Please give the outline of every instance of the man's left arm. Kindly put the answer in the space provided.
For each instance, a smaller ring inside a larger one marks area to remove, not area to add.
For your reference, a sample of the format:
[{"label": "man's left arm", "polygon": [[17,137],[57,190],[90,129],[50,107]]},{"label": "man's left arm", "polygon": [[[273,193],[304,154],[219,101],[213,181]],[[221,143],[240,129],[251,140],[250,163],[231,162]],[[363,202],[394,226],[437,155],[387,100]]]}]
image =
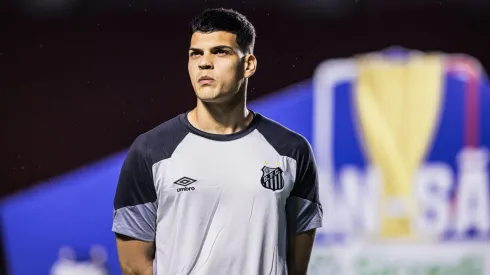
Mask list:
[{"label": "man's left arm", "polygon": [[314,242],[316,230],[312,228],[311,230],[290,236],[288,239],[288,249],[287,253],[288,273],[290,275],[306,275]]},{"label": "man's left arm", "polygon": [[297,162],[297,168],[295,184],[287,201],[286,207],[288,227],[288,246],[287,256],[288,274],[293,275],[306,275],[315,238],[316,229],[322,226],[322,220],[323,212],[321,204],[319,200],[318,183],[318,176],[315,159],[313,153],[309,144],[305,141],[296,160]]}]

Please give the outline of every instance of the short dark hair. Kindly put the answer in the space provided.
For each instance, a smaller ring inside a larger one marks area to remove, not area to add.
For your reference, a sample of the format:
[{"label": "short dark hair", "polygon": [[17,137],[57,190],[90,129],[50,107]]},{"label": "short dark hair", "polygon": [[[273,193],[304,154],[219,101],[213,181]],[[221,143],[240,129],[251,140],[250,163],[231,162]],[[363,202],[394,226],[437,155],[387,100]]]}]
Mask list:
[{"label": "short dark hair", "polygon": [[222,31],[232,33],[236,35],[236,41],[243,53],[252,53],[254,47],[256,34],[254,27],[243,14],[231,9],[216,8],[214,9],[207,9],[198,16],[193,19],[190,24],[190,34],[192,35],[196,32],[211,33],[209,32]]}]

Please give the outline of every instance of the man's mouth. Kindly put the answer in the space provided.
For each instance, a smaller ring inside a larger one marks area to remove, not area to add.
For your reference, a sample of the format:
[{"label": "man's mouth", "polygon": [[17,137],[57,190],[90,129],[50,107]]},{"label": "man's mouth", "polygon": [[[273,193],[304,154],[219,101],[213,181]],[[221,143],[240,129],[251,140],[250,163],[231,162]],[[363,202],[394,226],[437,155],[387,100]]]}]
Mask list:
[{"label": "man's mouth", "polygon": [[215,81],[214,78],[207,76],[203,76],[199,78],[198,82],[201,84],[210,84]]}]

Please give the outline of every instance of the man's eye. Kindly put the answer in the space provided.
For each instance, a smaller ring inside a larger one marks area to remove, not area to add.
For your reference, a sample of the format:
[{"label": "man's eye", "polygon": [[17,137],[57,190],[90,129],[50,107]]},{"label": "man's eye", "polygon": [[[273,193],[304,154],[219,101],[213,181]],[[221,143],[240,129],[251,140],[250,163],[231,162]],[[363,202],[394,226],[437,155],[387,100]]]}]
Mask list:
[{"label": "man's eye", "polygon": [[190,55],[191,57],[196,56],[201,54],[197,52],[196,52],[191,52]]},{"label": "man's eye", "polygon": [[228,52],[224,50],[218,50],[217,49],[216,54],[220,55],[224,55],[228,54]]}]

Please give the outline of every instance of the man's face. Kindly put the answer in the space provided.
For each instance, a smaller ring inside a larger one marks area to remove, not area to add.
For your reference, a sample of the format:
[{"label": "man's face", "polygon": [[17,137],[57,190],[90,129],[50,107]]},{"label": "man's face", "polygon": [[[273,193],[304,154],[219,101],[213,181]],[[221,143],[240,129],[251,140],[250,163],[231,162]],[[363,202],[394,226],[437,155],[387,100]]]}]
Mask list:
[{"label": "man's face", "polygon": [[222,31],[216,31],[218,32],[206,33],[197,32],[192,35],[189,53],[188,69],[191,81],[195,92],[198,98],[205,102],[225,102],[236,94],[244,82],[245,77],[250,77],[247,64],[249,56],[245,56],[236,42],[236,35],[234,34]]}]

